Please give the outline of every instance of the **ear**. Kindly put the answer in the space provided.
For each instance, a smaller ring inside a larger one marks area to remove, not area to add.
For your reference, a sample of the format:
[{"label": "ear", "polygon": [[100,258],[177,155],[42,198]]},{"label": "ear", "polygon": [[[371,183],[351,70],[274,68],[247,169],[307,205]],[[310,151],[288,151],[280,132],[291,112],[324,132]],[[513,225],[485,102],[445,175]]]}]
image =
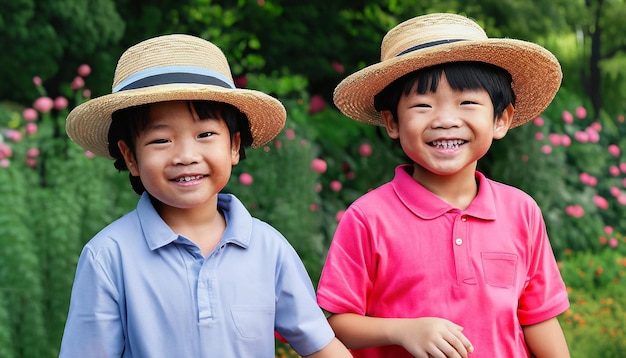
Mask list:
[{"label": "ear", "polygon": [[382,119],[387,132],[388,136],[393,139],[398,139],[399,137],[399,127],[398,123],[394,120],[393,114],[388,110],[382,110],[381,113]]},{"label": "ear", "polygon": [[136,159],[134,154],[127,145],[125,141],[119,140],[117,143],[119,149],[123,157],[127,167],[132,176],[136,176],[140,175],[137,164],[136,163]]},{"label": "ear", "polygon": [[512,104],[509,104],[498,118],[496,118],[494,125],[494,130],[493,139],[500,139],[504,137],[510,128],[512,121],[514,112],[514,108]]},{"label": "ear", "polygon": [[240,132],[237,132],[233,137],[231,141],[231,161],[232,165],[236,165],[238,164],[240,159],[240,155],[239,151],[241,146],[241,137]]}]

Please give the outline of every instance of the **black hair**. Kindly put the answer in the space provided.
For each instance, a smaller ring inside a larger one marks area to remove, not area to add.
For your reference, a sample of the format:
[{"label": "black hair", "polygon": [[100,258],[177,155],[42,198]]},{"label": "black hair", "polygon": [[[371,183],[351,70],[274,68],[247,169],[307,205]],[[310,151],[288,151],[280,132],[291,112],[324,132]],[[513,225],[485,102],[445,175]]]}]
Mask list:
[{"label": "black hair", "polygon": [[392,113],[394,121],[398,122],[397,111],[397,106],[402,95],[408,95],[417,82],[417,94],[423,94],[436,91],[441,78],[444,73],[450,86],[453,90],[468,90],[483,89],[487,91],[491,99],[494,109],[494,119],[499,117],[510,103],[515,107],[515,95],[511,86],[512,78],[509,72],[500,67],[482,62],[450,62],[428,67],[414,71],[401,77],[390,84],[374,97],[374,106],[377,111],[388,110]]},{"label": "black hair", "polygon": [[[112,120],[108,134],[108,144],[109,154],[114,158],[114,167],[120,171],[128,171],[128,168],[117,143],[120,139],[125,142],[133,154],[135,154],[135,145],[137,137],[142,133],[149,121],[149,109],[150,103],[118,110],[112,114]],[[196,101],[187,101],[189,111],[195,110],[200,119],[215,118],[222,118],[229,130],[231,142],[237,133],[240,133],[240,138],[241,142],[239,152],[240,160],[245,160],[245,147],[250,147],[253,141],[249,123],[247,116],[236,107],[227,103],[211,101]],[[129,173],[129,178],[132,188],[137,194],[141,195],[145,190],[140,178]]]}]

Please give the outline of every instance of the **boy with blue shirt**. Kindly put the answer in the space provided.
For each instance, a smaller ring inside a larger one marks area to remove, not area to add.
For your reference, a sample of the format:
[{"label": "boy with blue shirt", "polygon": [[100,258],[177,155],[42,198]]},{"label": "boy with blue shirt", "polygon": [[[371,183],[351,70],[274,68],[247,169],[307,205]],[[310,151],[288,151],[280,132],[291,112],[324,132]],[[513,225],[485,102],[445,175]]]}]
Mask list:
[{"label": "boy with blue shirt", "polygon": [[567,345],[557,317],[569,307],[567,293],[550,246],[540,208],[532,198],[518,189],[490,180],[476,170],[478,160],[486,154],[493,140],[502,139],[509,129],[532,120],[548,106],[560,86],[562,74],[558,61],[550,52],[535,44],[518,40],[488,38],[480,26],[468,18],[452,14],[431,14],[410,19],[393,28],[383,39],[380,62],[348,76],[335,88],[334,101],[340,110],[355,121],[384,126],[389,137],[398,141],[412,164],[397,166],[393,180],[357,199],[344,213],[332,241],[317,290],[318,304],[331,315],[329,321],[339,339],[358,357],[523,357],[552,358],[569,357]]},{"label": "boy with blue shirt", "polygon": [[232,167],[245,157],[244,147],[259,147],[271,140],[284,126],[286,112],[279,101],[261,92],[235,88],[226,58],[215,45],[202,39],[186,35],[169,35],[146,40],[128,49],[121,57],[116,68],[112,94],[93,99],[75,108],[67,118],[67,134],[78,144],[97,155],[113,159],[117,170],[128,170],[133,189],[141,196],[136,209],[107,226],[86,244],[79,259],[59,357],[274,357],[275,331],[282,335],[300,355],[314,357],[350,357],[349,352],[335,337],[316,301],[311,281],[297,254],[282,235],[269,225],[254,218],[234,195],[220,193],[230,178]]}]

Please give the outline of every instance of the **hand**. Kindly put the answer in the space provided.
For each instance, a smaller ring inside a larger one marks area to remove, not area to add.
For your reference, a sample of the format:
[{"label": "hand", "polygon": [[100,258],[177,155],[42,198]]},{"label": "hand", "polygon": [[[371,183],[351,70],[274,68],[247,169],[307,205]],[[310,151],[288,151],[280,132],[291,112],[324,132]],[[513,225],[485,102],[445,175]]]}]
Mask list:
[{"label": "hand", "polygon": [[462,333],[462,327],[442,318],[424,317],[425,318],[407,319],[402,319],[396,327],[398,329],[394,333],[398,344],[402,346],[416,358],[467,358],[469,353],[473,352],[473,347],[471,343]]}]

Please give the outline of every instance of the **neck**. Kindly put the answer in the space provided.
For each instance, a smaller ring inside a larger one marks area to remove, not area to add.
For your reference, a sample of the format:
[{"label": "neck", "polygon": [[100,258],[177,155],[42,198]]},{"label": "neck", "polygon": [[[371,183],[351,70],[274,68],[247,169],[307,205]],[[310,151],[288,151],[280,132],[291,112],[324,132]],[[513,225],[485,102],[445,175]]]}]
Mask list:
[{"label": "neck", "polygon": [[466,167],[462,170],[451,175],[439,175],[431,172],[414,163],[412,177],[420,184],[444,201],[454,207],[462,210],[466,209],[471,203],[478,193],[478,184],[475,175],[476,165]]}]

